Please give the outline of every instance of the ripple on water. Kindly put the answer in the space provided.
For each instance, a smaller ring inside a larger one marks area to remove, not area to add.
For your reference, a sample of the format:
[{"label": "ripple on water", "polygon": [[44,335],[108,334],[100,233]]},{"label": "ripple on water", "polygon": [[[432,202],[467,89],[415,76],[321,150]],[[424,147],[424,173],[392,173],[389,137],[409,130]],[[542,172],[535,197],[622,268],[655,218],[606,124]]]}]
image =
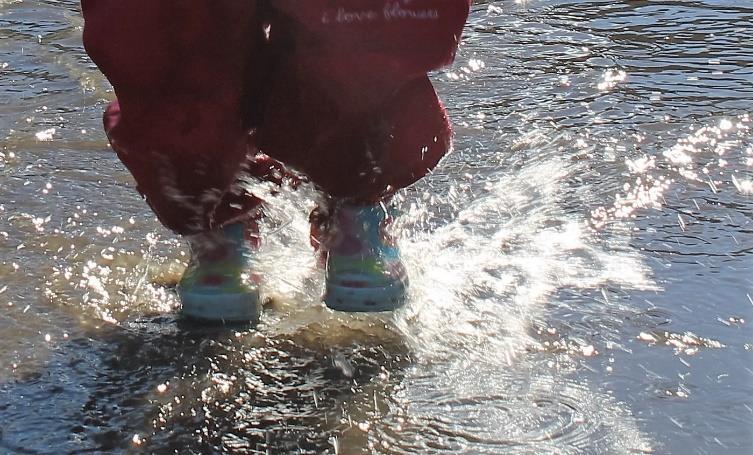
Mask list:
[{"label": "ripple on water", "polygon": [[[388,449],[385,453],[455,453],[469,451],[476,453],[540,453],[550,451],[556,453],[649,453],[651,448],[632,425],[632,420],[611,397],[594,392],[588,385],[560,370],[554,370],[536,360],[527,359],[508,370],[498,369],[495,377],[488,377],[479,385],[474,375],[490,365],[477,364],[441,365],[445,375],[441,378],[421,376],[409,371],[404,386],[390,397],[391,413],[381,416],[385,423],[372,422],[373,431],[367,437],[373,446]],[[422,435],[413,439],[408,435]]]}]

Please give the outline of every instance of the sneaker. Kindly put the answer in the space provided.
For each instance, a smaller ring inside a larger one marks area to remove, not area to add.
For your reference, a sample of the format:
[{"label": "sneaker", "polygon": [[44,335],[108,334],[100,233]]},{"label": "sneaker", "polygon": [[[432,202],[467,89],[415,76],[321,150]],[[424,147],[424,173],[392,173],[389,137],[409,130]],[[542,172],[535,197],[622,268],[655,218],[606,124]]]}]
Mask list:
[{"label": "sneaker", "polygon": [[323,299],[326,305],[333,310],[352,312],[371,312],[392,311],[404,305],[408,288],[408,277],[400,256],[399,250],[394,240],[387,231],[392,219],[383,204],[363,206],[340,203],[334,207],[318,237],[320,251],[324,254],[325,266],[325,289]]},{"label": "sneaker", "polygon": [[252,253],[258,237],[246,238],[249,227],[244,222],[229,225],[218,231],[192,236],[189,240],[191,251],[191,260],[178,286],[178,295],[182,303],[181,314],[187,318],[220,323],[229,323],[258,322],[261,311],[261,302],[258,281],[253,279],[250,273]]}]

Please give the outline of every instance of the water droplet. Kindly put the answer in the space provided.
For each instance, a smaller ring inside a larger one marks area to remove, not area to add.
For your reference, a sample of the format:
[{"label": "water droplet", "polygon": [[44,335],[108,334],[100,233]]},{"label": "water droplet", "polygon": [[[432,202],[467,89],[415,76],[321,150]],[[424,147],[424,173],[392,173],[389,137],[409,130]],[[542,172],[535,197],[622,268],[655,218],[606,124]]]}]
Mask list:
[{"label": "water droplet", "polygon": [[56,132],[56,128],[52,128],[40,131],[35,134],[36,139],[41,142],[47,142],[52,141],[54,136]]},{"label": "water droplet", "polygon": [[654,336],[650,334],[645,332],[641,332],[638,336],[638,339],[642,340],[647,342],[654,343],[657,341],[655,337]]}]

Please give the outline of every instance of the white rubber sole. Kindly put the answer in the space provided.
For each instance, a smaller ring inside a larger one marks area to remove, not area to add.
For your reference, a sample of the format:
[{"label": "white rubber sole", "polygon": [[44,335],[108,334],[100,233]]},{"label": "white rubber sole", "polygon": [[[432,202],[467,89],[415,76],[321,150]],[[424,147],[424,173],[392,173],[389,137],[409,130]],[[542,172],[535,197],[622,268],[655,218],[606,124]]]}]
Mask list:
[{"label": "white rubber sole", "polygon": [[327,307],[335,311],[350,312],[384,312],[393,311],[398,309],[405,305],[407,298],[407,290],[408,286],[407,282],[401,282],[385,287],[365,287],[361,288],[340,286],[335,284],[327,283],[325,289],[323,300]]},{"label": "white rubber sole", "polygon": [[186,318],[215,323],[255,323],[259,321],[261,314],[261,297],[258,289],[240,294],[223,294],[213,293],[183,292],[179,289],[178,294],[182,304],[181,315]]}]

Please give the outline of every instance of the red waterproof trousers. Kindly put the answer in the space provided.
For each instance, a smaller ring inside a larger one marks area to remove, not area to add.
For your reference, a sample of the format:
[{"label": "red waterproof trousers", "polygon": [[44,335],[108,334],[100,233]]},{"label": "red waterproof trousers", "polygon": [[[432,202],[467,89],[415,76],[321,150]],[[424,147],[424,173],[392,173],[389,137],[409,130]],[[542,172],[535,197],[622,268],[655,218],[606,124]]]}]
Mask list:
[{"label": "red waterproof trousers", "polygon": [[375,201],[417,181],[434,167],[450,147],[451,127],[426,73],[452,62],[469,9],[470,0],[81,0],[85,20],[84,47],[115,88],[117,99],[105,113],[105,128],[114,150],[134,176],[139,189],[163,224],[180,234],[192,234],[217,227],[241,216],[261,201],[249,195],[240,195],[230,190],[243,171],[259,178],[272,178],[276,166],[265,155],[303,173],[329,196]]}]

